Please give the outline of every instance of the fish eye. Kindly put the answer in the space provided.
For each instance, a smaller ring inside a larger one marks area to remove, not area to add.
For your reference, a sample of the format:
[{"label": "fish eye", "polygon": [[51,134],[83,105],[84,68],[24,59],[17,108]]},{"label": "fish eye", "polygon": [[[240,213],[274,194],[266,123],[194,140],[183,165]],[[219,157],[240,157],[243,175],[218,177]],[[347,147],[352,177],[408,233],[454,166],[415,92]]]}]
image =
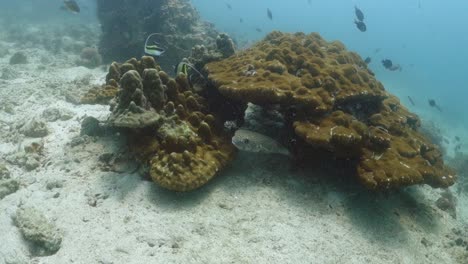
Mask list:
[{"label": "fish eye", "polygon": [[243,138],[243,143],[246,144],[248,144],[250,142],[249,139],[245,138],[244,140]]}]

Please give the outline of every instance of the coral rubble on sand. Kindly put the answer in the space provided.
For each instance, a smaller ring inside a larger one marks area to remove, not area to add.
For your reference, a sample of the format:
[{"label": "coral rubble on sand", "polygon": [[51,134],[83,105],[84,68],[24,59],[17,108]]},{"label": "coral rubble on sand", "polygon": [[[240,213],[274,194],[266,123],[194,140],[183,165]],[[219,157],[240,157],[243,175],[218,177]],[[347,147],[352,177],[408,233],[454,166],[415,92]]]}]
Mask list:
[{"label": "coral rubble on sand", "polygon": [[113,63],[108,74],[106,86],[113,86],[120,91],[111,106],[112,112],[108,120],[108,125],[127,130],[131,148],[141,160],[149,164],[151,178],[165,188],[178,191],[187,191],[200,187],[206,183],[233,159],[235,151],[229,136],[223,132],[222,124],[215,114],[210,112],[209,107],[205,99],[192,91],[185,75],[179,75],[174,80],[159,68],[152,57],[144,57],[139,61],[132,59],[122,64]]},{"label": "coral rubble on sand", "polygon": [[21,207],[18,208],[14,219],[25,240],[30,241],[30,250],[33,255],[43,256],[47,256],[55,254],[60,249],[63,235],[59,229],[38,210],[32,207]]},{"label": "coral rubble on sand", "polygon": [[[302,33],[292,34],[272,32],[266,38],[249,49],[227,59],[210,63],[205,66],[209,79],[222,95],[235,101],[245,103],[250,102],[264,106],[279,105],[287,115],[298,140],[305,144],[295,144],[298,149],[311,148],[317,151],[331,152],[333,156],[355,161],[354,169],[363,184],[371,189],[390,188],[423,183],[436,187],[446,187],[454,184],[455,176],[451,169],[444,165],[441,151],[417,130],[420,125],[419,119],[400,104],[397,98],[387,93],[381,83],[375,79],[374,74],[367,68],[366,64],[356,53],[347,51],[342,43],[337,41],[328,43],[315,33],[308,35]],[[302,152],[296,149],[296,154]]]}]

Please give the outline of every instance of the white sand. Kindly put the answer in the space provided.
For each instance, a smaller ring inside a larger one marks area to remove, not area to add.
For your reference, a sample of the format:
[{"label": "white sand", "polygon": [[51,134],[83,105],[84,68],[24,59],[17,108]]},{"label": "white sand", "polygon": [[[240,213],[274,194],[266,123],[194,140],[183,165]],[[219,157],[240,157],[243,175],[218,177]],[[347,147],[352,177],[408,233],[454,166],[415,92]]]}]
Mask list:
[{"label": "white sand", "polygon": [[[12,67],[18,74],[18,79],[0,80],[0,100],[1,104],[13,103],[14,115],[0,109],[0,162],[32,141],[44,142],[45,151],[40,167],[30,172],[17,165],[5,162],[13,177],[21,182],[20,190],[0,200],[0,263],[261,263],[468,263],[468,251],[461,247],[448,245],[457,237],[450,229],[457,228],[468,234],[466,222],[468,218],[467,198],[459,197],[457,220],[436,207],[434,201],[440,197],[440,191],[425,187],[416,187],[394,194],[377,196],[366,193],[351,181],[339,181],[329,175],[315,171],[291,171],[288,159],[282,156],[263,156],[241,152],[234,164],[202,189],[189,193],[174,193],[164,190],[137,173],[129,174],[135,168],[129,164],[127,173],[103,172],[97,156],[107,152],[119,153],[126,150],[120,136],[104,137],[71,147],[70,142],[79,135],[81,119],[88,114],[104,121],[108,113],[108,106],[74,105],[65,101],[64,92],[71,90],[82,92],[90,87],[87,83],[102,83],[106,72],[63,64],[68,58],[50,58],[57,63],[39,71],[40,57],[49,55],[39,50],[27,50],[28,54],[32,54],[31,63]],[[63,232],[63,240],[60,250],[52,256],[36,257],[30,255],[27,245],[11,218],[20,204],[36,207]],[[71,120],[48,122],[51,133],[42,139],[31,139],[18,134],[15,123],[41,115],[42,111],[51,107],[68,110],[75,114]],[[49,190],[45,187],[52,182],[60,182],[63,186]],[[8,56],[0,60],[0,68],[8,67]],[[426,246],[421,243],[422,238],[427,240]]]}]

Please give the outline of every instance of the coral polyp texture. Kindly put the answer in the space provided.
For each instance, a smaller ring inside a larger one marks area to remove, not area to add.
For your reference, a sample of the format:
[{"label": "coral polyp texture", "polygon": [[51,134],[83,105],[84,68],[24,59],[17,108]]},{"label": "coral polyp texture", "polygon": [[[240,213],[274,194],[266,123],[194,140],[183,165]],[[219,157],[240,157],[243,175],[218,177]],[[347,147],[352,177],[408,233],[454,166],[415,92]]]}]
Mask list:
[{"label": "coral polyp texture", "polygon": [[329,112],[337,102],[343,104],[353,101],[376,101],[381,100],[387,95],[382,85],[376,80],[356,53],[346,51],[343,44],[336,42],[328,43],[317,34],[306,35],[300,34],[293,35],[274,32],[268,35],[265,40],[258,43],[253,47],[227,60],[208,64],[205,69],[209,72],[209,77],[215,84],[223,95],[238,100],[247,100],[255,104],[279,104],[285,106],[293,105],[306,108],[310,111],[320,113]]},{"label": "coral polyp texture", "polygon": [[195,189],[205,184],[229,163],[234,157],[235,149],[231,142],[230,136],[223,131],[222,123],[214,113],[210,113],[206,100],[192,91],[186,76],[180,75],[173,79],[159,69],[152,57],[143,57],[140,61],[132,59],[122,64],[112,63],[107,78],[107,84],[120,90],[111,105],[111,114],[108,120],[108,125],[128,130],[130,147],[140,159],[148,164],[151,178],[164,188],[177,191],[187,191]]},{"label": "coral polyp texture", "polygon": [[419,118],[400,104],[398,99],[387,92],[358,54],[346,50],[343,44],[337,41],[327,42],[316,33],[306,35],[302,33],[290,34],[278,32],[272,32],[254,46],[227,59],[209,63],[204,68],[212,85],[224,96],[236,102],[245,103],[249,102],[264,106],[279,105],[292,126],[291,128],[303,145],[299,144],[295,148],[310,148],[331,153],[336,157],[355,161],[353,171],[364,185],[371,189],[384,189],[424,183],[436,187],[447,187],[453,184],[455,180],[454,172],[443,163],[441,151],[418,131],[420,124]]}]

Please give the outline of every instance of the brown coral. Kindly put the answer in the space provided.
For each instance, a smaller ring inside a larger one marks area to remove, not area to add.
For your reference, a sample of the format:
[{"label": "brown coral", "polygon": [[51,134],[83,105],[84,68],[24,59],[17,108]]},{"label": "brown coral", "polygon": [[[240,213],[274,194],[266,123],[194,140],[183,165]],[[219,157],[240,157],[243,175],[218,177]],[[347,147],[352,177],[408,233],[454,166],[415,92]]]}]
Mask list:
[{"label": "brown coral", "polygon": [[262,41],[242,53],[224,60],[210,63],[205,66],[210,81],[226,98],[244,103],[250,102],[264,106],[281,105],[283,113],[295,112],[287,115],[296,135],[306,146],[299,144],[296,148],[312,148],[329,152],[336,157],[354,161],[354,168],[350,171],[355,172],[362,183],[372,189],[400,187],[415,184],[425,183],[435,187],[447,187],[454,183],[455,177],[453,171],[444,165],[441,152],[421,134],[417,130],[420,125],[419,118],[402,106],[397,98],[387,93],[381,83],[377,81],[362,59],[355,53],[346,51],[344,45],[337,41],[328,43],[315,33],[309,35],[272,32]]},{"label": "brown coral", "polygon": [[112,113],[108,120],[108,124],[115,127],[130,129],[129,134],[132,149],[141,160],[148,163],[151,177],[155,182],[168,189],[178,191],[189,191],[204,185],[232,160],[235,152],[229,136],[223,132],[222,124],[212,113],[208,112],[208,105],[204,98],[193,92],[185,76],[180,75],[175,79],[169,78],[166,73],[159,70],[152,57],[144,57],[139,61],[133,59],[121,64],[113,63],[108,74],[108,85],[118,85],[119,93],[114,103],[111,107]]},{"label": "brown coral", "polygon": [[81,97],[80,102],[82,104],[109,104],[110,100],[114,98],[117,94],[118,92],[118,88],[117,86],[109,85],[105,84],[105,85],[93,87],[89,90]]},{"label": "brown coral", "polygon": [[381,83],[376,80],[357,54],[346,51],[343,45],[338,42],[328,43],[317,34],[305,35],[301,33],[294,34],[283,34],[279,32],[273,32],[253,47],[227,60],[207,64],[205,69],[209,74],[209,78],[223,95],[233,99],[252,102],[259,105],[272,104],[279,104],[285,106],[295,106],[306,109],[311,112],[324,113],[339,105],[354,101],[369,102],[381,100],[387,95]]}]

